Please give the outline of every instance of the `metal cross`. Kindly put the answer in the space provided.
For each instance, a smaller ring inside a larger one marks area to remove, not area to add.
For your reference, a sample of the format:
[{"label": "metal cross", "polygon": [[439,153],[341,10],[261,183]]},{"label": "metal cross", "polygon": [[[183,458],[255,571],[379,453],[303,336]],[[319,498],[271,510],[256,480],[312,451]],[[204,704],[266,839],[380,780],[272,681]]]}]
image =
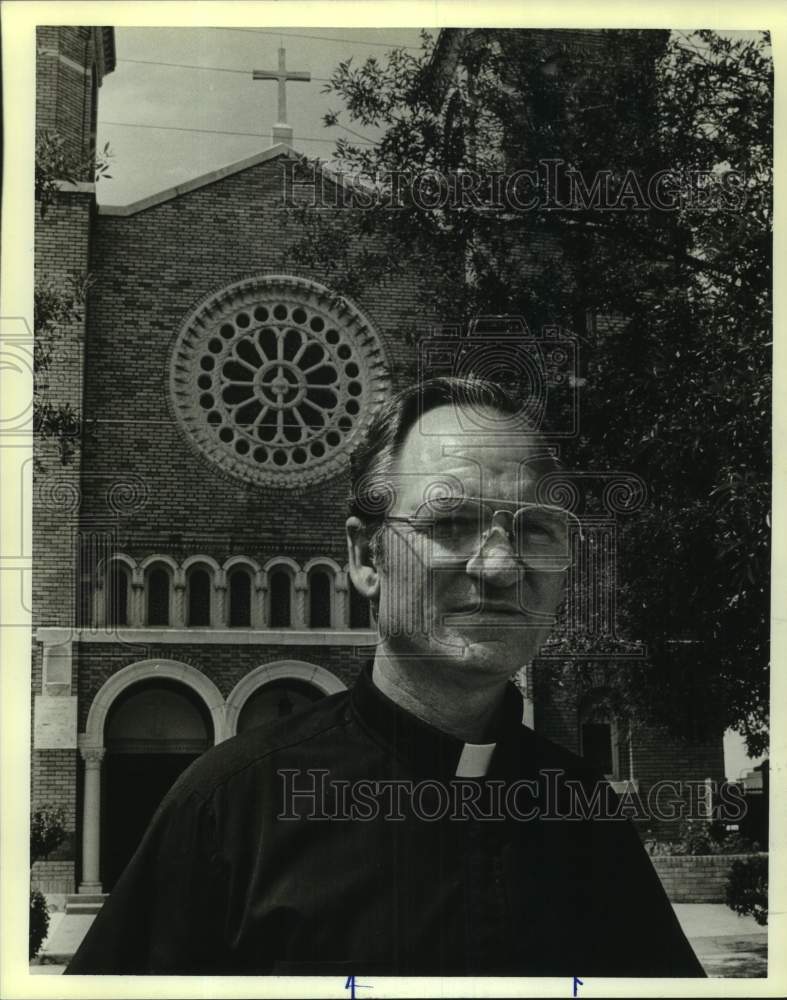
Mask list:
[{"label": "metal cross", "polygon": [[288,71],[285,64],[285,48],[278,48],[278,71],[253,70],[253,80],[278,80],[278,124],[287,124],[286,95],[286,81],[311,81],[310,72]]}]

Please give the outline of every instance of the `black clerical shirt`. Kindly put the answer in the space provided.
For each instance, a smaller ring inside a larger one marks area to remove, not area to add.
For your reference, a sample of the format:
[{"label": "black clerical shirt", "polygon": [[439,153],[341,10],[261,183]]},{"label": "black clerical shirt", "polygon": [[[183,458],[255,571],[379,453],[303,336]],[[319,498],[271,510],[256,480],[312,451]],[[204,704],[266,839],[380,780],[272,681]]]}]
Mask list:
[{"label": "black clerical shirt", "polygon": [[207,752],[178,779],[158,810],[140,846],[97,917],[66,971],[72,974],[241,974],[613,976],[704,976],[629,819],[611,818],[617,799],[578,758],[521,725],[522,699],[510,684],[492,738],[497,744],[484,779],[455,779],[463,744],[397,707],[375,687],[367,669],[352,690],[325,699],[275,725],[251,730]]}]

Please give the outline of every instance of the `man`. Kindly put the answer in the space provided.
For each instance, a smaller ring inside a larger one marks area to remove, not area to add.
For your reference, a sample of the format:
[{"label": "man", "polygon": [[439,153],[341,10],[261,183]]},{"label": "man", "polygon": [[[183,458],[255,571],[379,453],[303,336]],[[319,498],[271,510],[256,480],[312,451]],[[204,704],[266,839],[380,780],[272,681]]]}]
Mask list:
[{"label": "man", "polygon": [[581,761],[522,725],[523,702],[509,678],[539,651],[559,604],[573,526],[569,514],[539,502],[539,480],[555,463],[507,394],[487,382],[438,379],[401,393],[379,413],[354,461],[352,511],[347,526],[351,581],[375,608],[380,638],[373,661],[352,691],[328,698],[272,727],[253,730],[208,752],[181,777],[162,804],[142,843],[66,971],[73,973],[426,975],[703,976],[630,821],[607,817],[615,803]]}]

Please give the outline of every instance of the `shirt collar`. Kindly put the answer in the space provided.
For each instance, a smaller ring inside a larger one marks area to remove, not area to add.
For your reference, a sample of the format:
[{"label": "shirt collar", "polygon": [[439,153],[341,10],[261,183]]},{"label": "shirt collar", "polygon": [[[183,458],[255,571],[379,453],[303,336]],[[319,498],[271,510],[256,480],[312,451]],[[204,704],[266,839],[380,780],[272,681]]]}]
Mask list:
[{"label": "shirt collar", "polygon": [[[351,703],[356,717],[373,738],[391,753],[415,776],[450,778],[454,776],[465,742],[446,733],[424,721],[402,708],[380,691],[372,680],[371,663],[360,674],[353,689]],[[513,683],[507,683],[501,705],[483,742],[497,743],[488,775],[496,771],[522,728],[523,703],[521,695]]]}]

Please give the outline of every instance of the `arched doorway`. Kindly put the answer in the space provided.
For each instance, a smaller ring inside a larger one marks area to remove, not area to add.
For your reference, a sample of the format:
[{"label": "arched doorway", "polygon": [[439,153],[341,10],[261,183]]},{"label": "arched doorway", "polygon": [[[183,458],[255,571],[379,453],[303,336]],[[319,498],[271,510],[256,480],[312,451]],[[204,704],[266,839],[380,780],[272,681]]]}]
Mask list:
[{"label": "arched doorway", "polygon": [[171,679],[156,678],[137,682],[126,688],[113,702],[107,714],[104,730],[105,759],[103,767],[101,825],[101,869],[104,891],[110,891],[136,849],[157,807],[178,776],[201,754],[214,744],[214,731],[210,713],[202,700],[190,687]]},{"label": "arched doorway", "polygon": [[274,723],[279,719],[295,712],[322,698],[345,690],[345,684],[335,675],[323,667],[303,661],[293,660],[281,660],[256,667],[242,678],[227,697],[225,723],[228,737],[258,726]]},{"label": "arched doorway", "polygon": [[306,681],[294,678],[278,678],[264,685],[251,694],[243,706],[238,717],[237,732],[241,733],[251,728],[271,724],[302,709],[325,696],[325,692]]}]

